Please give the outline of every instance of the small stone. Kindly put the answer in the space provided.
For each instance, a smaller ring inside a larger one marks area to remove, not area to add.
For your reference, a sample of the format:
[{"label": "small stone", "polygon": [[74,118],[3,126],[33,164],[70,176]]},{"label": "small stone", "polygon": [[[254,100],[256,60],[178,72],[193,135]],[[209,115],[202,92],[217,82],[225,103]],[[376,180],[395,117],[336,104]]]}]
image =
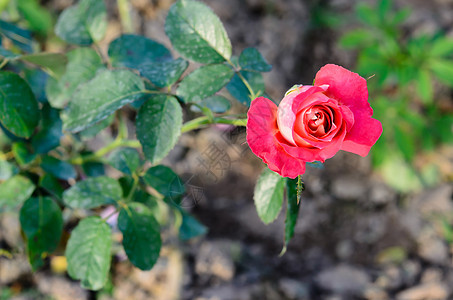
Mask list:
[{"label": "small stone", "polygon": [[401,267],[403,275],[403,279],[404,283],[408,286],[413,286],[416,281],[419,274],[421,270],[421,266],[419,262],[414,260],[407,260],[402,263]]},{"label": "small stone", "polygon": [[332,184],[332,191],[335,196],[342,200],[356,200],[364,196],[366,192],[366,184],[361,180],[357,178],[353,177],[341,177],[334,180]]},{"label": "small stone", "polygon": [[375,183],[377,184],[372,185],[371,190],[370,188],[368,200],[371,204],[378,205],[384,205],[390,203],[395,202],[396,198],[396,193],[386,185],[382,183],[381,184]]},{"label": "small stone", "polygon": [[436,268],[429,268],[424,271],[421,279],[421,283],[425,283],[440,282],[442,281],[442,276],[443,278],[442,272],[440,269]]},{"label": "small stone", "polygon": [[368,274],[362,270],[348,265],[341,264],[332,268],[327,269],[323,271],[317,276],[315,280],[318,285],[322,288],[329,291],[341,294],[353,294],[355,295],[362,294],[365,289],[370,282],[370,278]]},{"label": "small stone", "polygon": [[367,287],[363,294],[363,298],[364,298],[367,300],[385,300],[389,299],[389,297],[387,293],[382,289],[378,287],[374,286],[370,286],[368,287]]},{"label": "small stone", "polygon": [[5,213],[5,214],[0,215],[0,240],[4,240],[12,248],[19,247],[23,247],[23,240],[20,233],[21,227],[18,215]]},{"label": "small stone", "polygon": [[444,300],[448,298],[449,294],[449,289],[447,285],[443,283],[435,282],[427,283],[416,286],[405,290],[397,294],[396,297],[397,300],[430,300],[434,299],[437,300]]},{"label": "small stone", "polygon": [[26,257],[18,256],[11,259],[7,259],[0,256],[0,286],[12,283],[16,280],[22,275],[31,272],[30,266]]},{"label": "small stone", "polygon": [[38,290],[42,293],[56,300],[69,300],[88,299],[88,291],[81,288],[79,283],[67,280],[63,277],[57,276],[51,275],[53,276],[46,275],[39,273],[35,273],[34,278],[37,284]]},{"label": "small stone", "polygon": [[430,230],[426,229],[426,230],[422,232],[418,239],[419,244],[418,247],[418,254],[424,259],[432,263],[437,264],[444,264],[448,259],[448,249],[444,241],[439,238]]},{"label": "small stone", "polygon": [[284,296],[290,299],[295,299],[300,300],[309,299],[309,289],[306,284],[302,282],[288,278],[283,278],[279,280],[279,287]]},{"label": "small stone", "polygon": [[353,244],[351,240],[341,240],[336,246],[336,253],[339,258],[343,260],[350,258],[354,251]]},{"label": "small stone", "polygon": [[233,278],[235,271],[235,267],[230,249],[228,249],[228,243],[222,243],[222,240],[217,242],[204,242],[201,247],[196,257],[195,268],[196,273],[201,276],[208,277],[216,277],[227,282]]}]

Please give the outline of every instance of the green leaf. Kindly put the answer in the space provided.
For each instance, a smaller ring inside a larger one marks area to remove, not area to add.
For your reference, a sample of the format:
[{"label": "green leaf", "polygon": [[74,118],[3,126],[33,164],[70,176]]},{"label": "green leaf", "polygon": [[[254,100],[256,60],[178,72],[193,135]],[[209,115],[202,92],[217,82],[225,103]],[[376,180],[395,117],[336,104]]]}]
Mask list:
[{"label": "green leaf", "polygon": [[240,65],[242,69],[247,70],[259,72],[267,72],[271,71],[272,67],[272,66],[267,63],[267,62],[261,54],[256,48],[247,48],[242,51],[242,52],[239,57],[239,65]]},{"label": "green leaf", "polygon": [[81,86],[75,93],[71,102],[68,108],[66,119],[63,120],[63,129],[72,132],[77,132],[89,127],[106,118],[125,105],[132,102],[142,96],[145,88],[143,82],[139,76],[128,70],[105,70],[98,73],[95,78]]},{"label": "green leaf", "polygon": [[114,67],[125,67],[137,69],[143,64],[154,62],[160,62],[172,60],[171,52],[163,45],[155,41],[142,36],[129,34],[124,34],[119,37],[110,43],[108,52],[111,62]]},{"label": "green leaf", "polygon": [[20,222],[23,230],[27,238],[27,247],[28,257],[33,270],[35,271],[44,264],[42,257],[43,254],[53,252],[58,246],[61,236],[63,228],[63,222],[62,213],[59,207],[51,198],[45,197],[41,197],[39,198],[29,198],[24,204],[20,212]]},{"label": "green leaf", "polygon": [[77,4],[64,10],[59,17],[55,29],[55,34],[67,43],[81,45],[90,45],[94,42],[99,41],[103,38],[107,27],[107,17],[106,8],[103,0],[80,0]]},{"label": "green leaf", "polygon": [[446,84],[447,84],[452,87],[453,87],[453,61],[448,60],[444,59],[435,59],[437,60],[432,59],[429,65],[431,69],[437,78]]},{"label": "green leaf", "polygon": [[68,59],[65,54],[57,53],[39,53],[35,54],[32,54],[20,56],[16,58],[36,65],[40,67],[50,75],[56,78],[61,78],[65,71],[66,66]]},{"label": "green leaf", "polygon": [[148,100],[139,110],[136,121],[136,131],[137,137],[142,145],[145,156],[152,164],[155,164],[165,157],[168,153],[175,145],[181,132],[182,122],[182,109],[175,97],[160,95]]},{"label": "green leaf", "polygon": [[50,12],[42,7],[37,0],[23,0],[16,2],[17,4],[18,11],[22,14],[24,18],[28,23],[30,29],[37,32],[42,35],[46,35],[52,27],[52,16]]},{"label": "green leaf", "polygon": [[158,165],[148,169],[146,173],[143,177],[144,182],[152,187],[161,194],[166,197],[177,197],[183,195],[185,192],[185,188],[184,184],[177,174],[170,168],[163,165]]},{"label": "green leaf", "polygon": [[152,211],[144,205],[140,203],[129,203],[126,207],[122,208],[119,214],[118,221],[118,227],[123,234],[123,246],[128,257],[132,264],[142,270],[150,270],[154,265],[158,259],[162,243],[160,235],[160,227],[153,215]]},{"label": "green leaf", "polygon": [[100,57],[96,51],[90,48],[75,48],[75,49],[67,53],[68,62],[66,67],[65,72],[59,80],[53,78],[49,78],[46,87],[46,91],[49,103],[56,108],[63,108],[72,98],[77,87],[82,83],[86,82],[91,79],[96,75],[96,72],[104,67]]},{"label": "green leaf", "polygon": [[372,31],[371,33],[370,30],[364,29],[357,29],[348,32],[342,36],[339,42],[340,45],[345,48],[355,48],[357,47],[366,45],[373,41]]},{"label": "green leaf", "polygon": [[441,57],[446,56],[453,55],[453,39],[449,39],[444,37],[440,37],[433,42],[432,47],[430,51],[430,56]]},{"label": "green leaf", "polygon": [[39,186],[49,193],[49,194],[55,196],[58,200],[62,199],[64,190],[60,183],[58,179],[52,175],[48,174],[44,174],[44,175],[40,177],[39,184]]},{"label": "green leaf", "polygon": [[30,197],[35,189],[35,185],[27,178],[20,175],[15,175],[7,180],[0,184],[0,212],[7,210],[13,210],[22,204],[26,200]]},{"label": "green leaf", "polygon": [[86,140],[91,139],[93,138],[103,130],[110,126],[114,121],[115,117],[115,114],[110,115],[110,116],[83,130],[79,133],[82,139],[82,140]]},{"label": "green leaf", "polygon": [[181,76],[188,66],[188,62],[181,58],[177,58],[179,59],[169,61],[157,62],[150,62],[142,64],[137,68],[142,76],[150,80],[154,84],[159,87],[166,87],[171,85],[175,83]]},{"label": "green leaf", "polygon": [[111,244],[112,246],[111,230],[104,220],[98,217],[89,217],[82,220],[72,232],[68,242],[65,254],[68,262],[68,273],[74,279],[81,280],[81,284],[83,288],[94,290],[98,290],[102,288],[107,281],[111,260]]},{"label": "green leaf", "polygon": [[[209,97],[202,100],[199,104],[200,106],[205,107],[206,107],[215,113],[223,113],[227,111],[231,108],[231,104],[229,100],[222,96],[218,95],[214,95]],[[196,106],[191,106],[192,111],[198,112],[202,111]]]},{"label": "green leaf", "polygon": [[181,98],[184,102],[189,103],[189,102],[198,103],[202,100],[214,94],[227,84],[230,81],[234,74],[234,70],[229,66],[222,64],[218,64],[214,65],[203,66],[184,77],[180,83],[176,92],[177,96]]},{"label": "green leaf", "polygon": [[51,174],[60,179],[67,180],[71,178],[75,178],[77,177],[77,173],[74,167],[69,163],[65,161],[63,161],[51,156],[44,156],[43,158],[42,156],[41,166],[43,170]]},{"label": "green leaf", "polygon": [[135,172],[140,165],[140,158],[139,154],[137,150],[132,148],[121,148],[116,150],[110,154],[108,160],[110,165],[120,171],[126,174],[131,175]]},{"label": "green leaf", "polygon": [[0,160],[0,180],[3,181],[8,179],[15,175],[19,172],[19,170],[16,165],[13,164],[5,160]]},{"label": "green leaf", "polygon": [[26,138],[30,137],[38,123],[40,118],[40,113],[37,100],[28,84],[17,74],[10,72],[0,72],[0,120],[3,126],[4,126],[15,135]]},{"label": "green leaf", "polygon": [[[246,86],[237,74],[235,74],[232,79],[226,87],[230,94],[243,104],[250,107],[251,99],[251,94]],[[241,73],[245,79],[246,79],[253,90],[253,92],[259,95],[263,93],[265,88],[264,80],[261,74],[256,72],[241,71]]]},{"label": "green leaf", "polygon": [[33,52],[33,45],[32,32],[16,26],[10,23],[0,20],[0,33],[1,33],[8,38],[18,47],[22,50],[26,52]]},{"label": "green leaf", "polygon": [[364,23],[373,26],[379,26],[379,18],[374,8],[373,8],[369,5],[365,3],[359,3],[356,7],[356,13],[359,19]]},{"label": "green leaf", "polygon": [[274,221],[277,217],[281,209],[283,200],[284,182],[284,178],[272,171],[267,168],[265,168],[259,178],[255,187],[254,194],[254,200],[256,209],[259,217],[264,223],[268,224]]},{"label": "green leaf", "polygon": [[391,9],[391,1],[389,0],[380,0],[378,4],[378,12],[380,19],[384,21],[385,19],[389,17],[389,13]]},{"label": "green leaf", "polygon": [[230,59],[232,51],[231,43],[221,22],[217,16],[204,4],[198,1],[180,0],[171,7],[168,13],[165,24],[165,31],[175,49],[185,58],[198,62],[207,64],[214,63],[218,63]]},{"label": "green leaf", "polygon": [[418,72],[417,84],[416,88],[417,88],[418,93],[425,104],[428,104],[432,102],[433,98],[433,90],[430,73],[424,69],[420,69]]},{"label": "green leaf", "polygon": [[300,204],[300,199],[297,198],[298,179],[291,179],[287,178],[286,181],[287,208],[285,222],[284,246],[280,255],[283,255],[286,251],[289,242],[294,235],[294,231],[297,221],[299,212]]},{"label": "green leaf", "polygon": [[89,209],[108,204],[114,204],[122,198],[122,190],[120,185],[117,180],[104,176],[100,176],[98,177],[91,177],[77,183],[65,191],[63,195],[63,200],[65,204],[72,208],[82,208]]},{"label": "green leaf", "polygon": [[22,166],[26,165],[30,163],[36,158],[36,154],[32,152],[28,144],[27,144],[23,142],[16,142],[12,144],[12,153],[13,153],[16,160],[19,165]]},{"label": "green leaf", "polygon": [[181,209],[179,210],[182,215],[182,221],[181,225],[179,229],[179,238],[182,240],[188,240],[195,237],[206,234],[208,230],[207,227],[202,224],[196,219],[184,210]]},{"label": "green leaf", "polygon": [[60,139],[62,136],[62,122],[60,118],[59,110],[54,109],[47,104],[43,106],[42,113],[42,119],[41,130],[36,134],[32,136],[31,142],[34,149],[36,153],[46,153],[55,148],[60,144]]},{"label": "green leaf", "polygon": [[412,134],[406,130],[405,130],[399,126],[396,126],[393,128],[394,132],[395,136],[394,136],[396,143],[404,158],[409,162],[411,162],[415,155],[416,149],[415,150],[416,145],[415,140]]}]

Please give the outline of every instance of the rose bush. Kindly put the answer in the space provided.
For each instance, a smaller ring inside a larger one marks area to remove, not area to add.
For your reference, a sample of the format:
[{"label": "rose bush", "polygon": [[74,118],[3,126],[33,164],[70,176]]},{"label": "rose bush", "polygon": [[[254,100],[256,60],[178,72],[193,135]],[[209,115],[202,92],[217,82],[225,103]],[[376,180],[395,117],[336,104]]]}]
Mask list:
[{"label": "rose bush", "polygon": [[285,177],[293,178],[305,173],[305,162],[322,161],[332,157],[340,150],[348,151],[365,157],[382,133],[382,124],[377,120],[372,118],[373,111],[368,102],[368,92],[366,80],[357,74],[337,65],[329,64],[320,69],[315,78],[314,85],[296,86],[287,93],[278,106],[268,99],[261,96],[252,101],[248,114],[247,129],[247,141],[252,151],[266,163],[270,169]]}]

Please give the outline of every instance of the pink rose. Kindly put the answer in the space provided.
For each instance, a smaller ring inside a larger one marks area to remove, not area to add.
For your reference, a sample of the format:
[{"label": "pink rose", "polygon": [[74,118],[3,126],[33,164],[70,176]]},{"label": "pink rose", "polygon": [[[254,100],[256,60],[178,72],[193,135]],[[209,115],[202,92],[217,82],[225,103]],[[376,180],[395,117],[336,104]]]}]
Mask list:
[{"label": "pink rose", "polygon": [[293,178],[305,173],[305,162],[322,161],[332,157],[340,150],[345,150],[363,156],[367,155],[382,133],[382,124],[377,120],[372,118],[373,111],[368,102],[368,93],[366,80],[357,74],[337,65],[330,64],[321,68],[316,76],[314,85],[299,86],[289,91],[277,107],[272,101],[263,97],[259,97],[252,101],[248,114],[247,129],[247,141],[252,151],[266,163],[270,169],[285,177]]}]

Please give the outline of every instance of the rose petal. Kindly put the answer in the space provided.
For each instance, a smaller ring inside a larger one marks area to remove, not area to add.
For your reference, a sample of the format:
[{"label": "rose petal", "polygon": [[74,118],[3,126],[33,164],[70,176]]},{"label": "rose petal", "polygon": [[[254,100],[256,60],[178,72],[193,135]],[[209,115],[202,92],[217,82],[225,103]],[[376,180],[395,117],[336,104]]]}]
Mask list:
[{"label": "rose petal", "polygon": [[342,145],[344,139],[346,135],[346,126],[344,122],[336,135],[331,142],[325,144],[325,147],[321,149],[317,147],[301,147],[293,146],[289,144],[281,143],[281,144],[284,149],[290,156],[309,162],[315,161],[319,161],[323,162],[327,159],[333,157],[340,149]]},{"label": "rose petal", "polygon": [[358,74],[350,71],[340,66],[329,64],[320,69],[316,75],[315,80],[315,86],[327,84],[330,86],[329,87],[325,94],[337,100],[340,104],[348,106],[352,112],[356,115],[356,109],[360,109],[360,113],[364,112],[368,112],[371,117],[372,113],[372,110],[368,102],[368,92],[366,80]]},{"label": "rose petal", "polygon": [[281,135],[277,125],[277,106],[271,101],[263,97],[260,97],[252,101],[248,114],[247,129],[247,141],[253,153],[262,159],[268,166],[272,170],[285,177],[295,178],[305,172],[305,161],[293,157],[286,153],[276,136],[280,136],[283,141],[287,142]]},{"label": "rose petal", "polygon": [[357,154],[361,156],[366,156],[369,152],[371,148],[376,142],[379,138],[383,131],[381,122],[377,120],[367,116],[364,114],[355,115],[355,122],[353,127],[347,134],[343,143],[340,150],[351,152]]}]

